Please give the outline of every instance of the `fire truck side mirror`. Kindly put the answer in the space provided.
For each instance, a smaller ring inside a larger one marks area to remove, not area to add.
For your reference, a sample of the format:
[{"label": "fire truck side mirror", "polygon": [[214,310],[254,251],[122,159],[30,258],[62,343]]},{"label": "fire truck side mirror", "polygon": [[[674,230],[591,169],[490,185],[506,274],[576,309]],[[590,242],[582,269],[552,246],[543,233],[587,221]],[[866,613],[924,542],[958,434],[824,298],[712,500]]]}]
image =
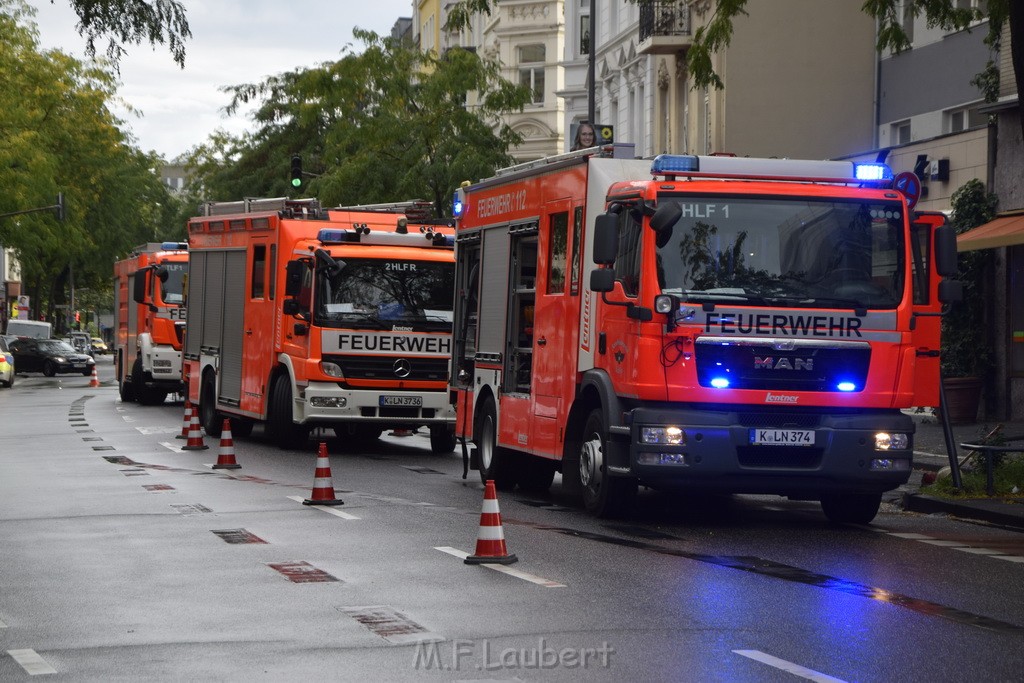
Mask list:
[{"label": "fire truck side mirror", "polygon": [[682,215],[682,207],[676,202],[665,202],[660,204],[651,219],[650,226],[656,233],[656,246],[660,248],[664,247],[670,240],[673,232],[673,228]]},{"label": "fire truck side mirror", "polygon": [[943,225],[936,228],[934,234],[936,259],[935,268],[938,275],[945,278],[956,276],[958,271],[956,233],[953,227],[949,225]]},{"label": "fire truck side mirror", "polygon": [[609,292],[613,290],[615,281],[615,274],[613,269],[597,269],[591,272],[590,289],[595,292]]},{"label": "fire truck side mirror", "polygon": [[291,297],[295,297],[299,295],[301,291],[304,274],[307,266],[301,261],[294,261],[289,261],[286,265],[285,292],[285,296]]},{"label": "fire truck side mirror", "polygon": [[283,301],[282,309],[284,314],[294,316],[298,315],[302,312],[300,304],[297,299],[287,299]]},{"label": "fire truck side mirror", "polygon": [[[594,263],[601,265],[613,265],[618,252],[618,215],[603,212],[595,218],[593,257]],[[611,291],[609,290],[598,290],[593,291]]]},{"label": "fire truck side mirror", "polygon": [[938,292],[939,301],[943,304],[953,304],[962,301],[963,297],[963,284],[960,280],[944,279],[939,283]]},{"label": "fire truck side mirror", "polygon": [[147,285],[147,276],[150,269],[146,268],[136,272],[133,279],[133,300],[137,303],[142,304],[146,303]]}]

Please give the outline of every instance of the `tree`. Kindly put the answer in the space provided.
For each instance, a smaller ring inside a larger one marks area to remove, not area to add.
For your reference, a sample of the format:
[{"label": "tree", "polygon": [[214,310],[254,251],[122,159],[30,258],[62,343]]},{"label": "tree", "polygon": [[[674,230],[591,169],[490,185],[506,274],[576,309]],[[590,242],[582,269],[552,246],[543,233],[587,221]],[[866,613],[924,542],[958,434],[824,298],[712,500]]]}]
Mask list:
[{"label": "tree", "polygon": [[[502,120],[503,115],[523,108],[529,97],[525,90],[499,77],[499,66],[469,51],[454,48],[440,58],[395,39],[357,29],[354,36],[365,44],[365,50],[316,67],[285,73],[256,84],[242,84],[227,89],[233,95],[228,111],[253,100],[261,103],[254,115],[258,129],[238,139],[220,133],[193,153],[190,160],[207,195],[232,200],[247,196],[281,196],[294,192],[289,183],[290,157],[301,154],[310,183],[304,193],[318,196],[325,205],[349,205],[390,202],[402,199],[429,199],[438,216],[450,215],[452,194],[461,181],[490,175],[498,166],[511,162],[506,149],[520,139]],[[474,94],[473,104],[467,105],[467,91]]]},{"label": "tree", "polygon": [[185,51],[185,41],[191,37],[191,33],[183,4],[174,0],[67,0],[79,17],[78,31],[86,40],[86,52],[90,57],[95,56],[97,39],[109,38],[106,55],[116,67],[120,59],[125,53],[122,43],[138,44],[146,40],[152,45],[167,44],[174,60],[179,66],[184,67]]},{"label": "tree", "polygon": [[[958,0],[864,0],[862,10],[880,22],[876,46],[879,51],[890,50],[898,53],[912,47],[903,25],[901,8],[915,17],[925,15],[930,26],[937,26],[945,30],[962,30],[984,16],[980,8],[960,7]],[[717,0],[710,20],[696,30],[686,56],[687,69],[694,89],[713,87],[719,89],[724,88],[724,80],[713,70],[712,55],[728,46],[733,35],[733,21],[736,16],[746,13],[747,0]],[[1024,3],[1019,0],[987,0],[989,27],[986,43],[998,49],[1003,26],[1008,22],[1011,46],[1011,56],[1017,88],[1021,130],[1024,135]],[[468,26],[472,15],[480,12],[489,14],[493,0],[458,0],[449,10],[445,30],[460,30]],[[654,0],[624,0],[646,5]]]}]

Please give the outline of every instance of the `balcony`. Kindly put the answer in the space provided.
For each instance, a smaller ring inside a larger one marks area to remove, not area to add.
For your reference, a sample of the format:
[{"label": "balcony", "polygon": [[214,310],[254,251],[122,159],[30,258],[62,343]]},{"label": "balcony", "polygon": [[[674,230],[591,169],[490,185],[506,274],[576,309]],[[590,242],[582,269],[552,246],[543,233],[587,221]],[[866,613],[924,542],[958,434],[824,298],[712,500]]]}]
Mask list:
[{"label": "balcony", "polygon": [[684,52],[692,45],[691,20],[689,3],[684,0],[654,0],[639,6],[639,52],[643,54],[672,54]]}]

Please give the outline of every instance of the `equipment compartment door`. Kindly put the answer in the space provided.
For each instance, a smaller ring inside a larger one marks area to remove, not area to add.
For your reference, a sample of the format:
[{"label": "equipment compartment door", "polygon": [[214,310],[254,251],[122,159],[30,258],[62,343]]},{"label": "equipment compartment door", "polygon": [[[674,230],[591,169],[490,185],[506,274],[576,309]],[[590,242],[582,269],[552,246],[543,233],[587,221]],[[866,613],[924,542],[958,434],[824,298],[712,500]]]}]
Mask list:
[{"label": "equipment compartment door", "polygon": [[240,405],[243,343],[244,313],[244,299],[246,291],[246,251],[230,251],[225,253],[224,282],[223,332],[220,362],[220,390],[217,402],[236,407]]}]

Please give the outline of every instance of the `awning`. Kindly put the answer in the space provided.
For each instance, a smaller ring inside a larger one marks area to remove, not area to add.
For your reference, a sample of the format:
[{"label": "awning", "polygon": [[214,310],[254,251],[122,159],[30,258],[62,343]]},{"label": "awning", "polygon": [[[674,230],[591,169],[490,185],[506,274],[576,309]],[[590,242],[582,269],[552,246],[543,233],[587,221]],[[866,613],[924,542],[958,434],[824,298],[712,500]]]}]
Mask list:
[{"label": "awning", "polygon": [[957,247],[959,252],[1024,244],[1024,211],[1015,211],[1011,213],[999,214],[991,221],[957,236]]}]

